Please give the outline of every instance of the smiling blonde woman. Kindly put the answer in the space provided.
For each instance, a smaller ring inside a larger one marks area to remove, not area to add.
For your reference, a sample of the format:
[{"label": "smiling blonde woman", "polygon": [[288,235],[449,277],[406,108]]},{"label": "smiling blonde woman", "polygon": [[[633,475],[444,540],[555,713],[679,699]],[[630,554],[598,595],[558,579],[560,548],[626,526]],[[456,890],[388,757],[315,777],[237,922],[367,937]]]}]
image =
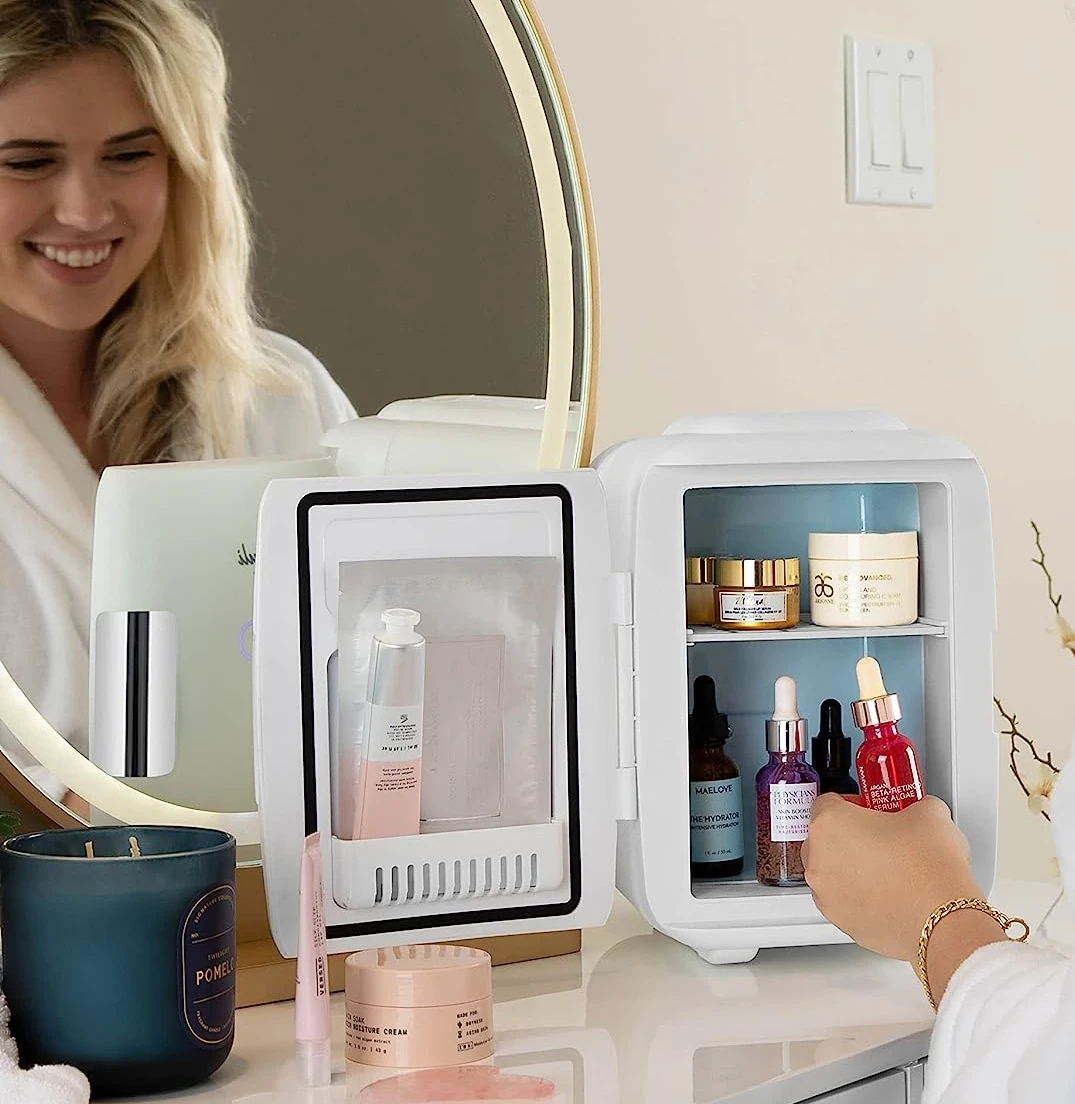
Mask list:
[{"label": "smiling blonde woman", "polygon": [[[250,289],[251,247],[247,210],[230,146],[225,57],[211,28],[186,0],[0,0],[0,658],[51,724],[85,751],[89,589],[93,504],[98,474],[105,465],[310,452],[327,428],[356,415],[320,362],[298,344],[259,328]],[[52,785],[1,732],[0,749],[48,789]]]}]

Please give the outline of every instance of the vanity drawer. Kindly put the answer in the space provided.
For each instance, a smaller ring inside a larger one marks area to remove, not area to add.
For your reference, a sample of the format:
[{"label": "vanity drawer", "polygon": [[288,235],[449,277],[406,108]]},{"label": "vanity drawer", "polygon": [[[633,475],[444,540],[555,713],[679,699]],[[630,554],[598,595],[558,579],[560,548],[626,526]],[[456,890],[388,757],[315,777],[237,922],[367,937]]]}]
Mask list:
[{"label": "vanity drawer", "polygon": [[845,1087],[823,1096],[813,1098],[808,1104],[909,1104],[907,1072],[900,1068]]}]

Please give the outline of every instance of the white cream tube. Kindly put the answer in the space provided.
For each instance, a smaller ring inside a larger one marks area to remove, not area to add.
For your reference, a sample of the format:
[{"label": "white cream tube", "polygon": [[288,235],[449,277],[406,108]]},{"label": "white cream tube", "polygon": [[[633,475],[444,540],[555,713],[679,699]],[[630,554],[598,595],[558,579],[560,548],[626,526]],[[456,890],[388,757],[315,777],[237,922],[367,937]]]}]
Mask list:
[{"label": "white cream tube", "polygon": [[307,1087],[325,1086],[331,1083],[331,1022],[320,832],[316,832],[306,838],[301,862],[300,889],[299,943],[296,988],[296,1062],[300,1081]]},{"label": "white cream tube", "polygon": [[356,822],[352,836],[358,840],[419,834],[420,824],[425,654],[425,640],[413,627],[421,621],[419,612],[406,609],[387,609],[382,615],[384,628],[372,638],[365,716],[366,731],[357,785]]}]

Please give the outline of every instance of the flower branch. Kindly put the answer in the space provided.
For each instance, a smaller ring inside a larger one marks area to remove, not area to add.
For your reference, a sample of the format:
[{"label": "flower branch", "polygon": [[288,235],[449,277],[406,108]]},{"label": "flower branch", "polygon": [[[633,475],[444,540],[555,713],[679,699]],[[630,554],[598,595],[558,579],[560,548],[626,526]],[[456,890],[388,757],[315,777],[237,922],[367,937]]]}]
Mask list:
[{"label": "flower branch", "polygon": [[1055,582],[1047,564],[1046,554],[1042,542],[1040,527],[1032,520],[1031,525],[1035,538],[1035,545],[1038,555],[1032,562],[1041,569],[1046,579],[1048,599],[1055,612],[1055,627],[1061,646],[1075,657],[1075,631],[1061,612],[1063,595],[1055,593]]},{"label": "flower branch", "polygon": [[1054,580],[1047,566],[1046,557],[1041,538],[1041,532],[1039,526],[1032,520],[1030,524],[1035,536],[1035,544],[1038,555],[1032,562],[1041,569],[1047,579],[1048,598],[1053,607],[1056,614],[1060,616],[1061,610],[1062,595],[1054,595]]},{"label": "flower branch", "polygon": [[[994,698],[995,706],[1007,725],[1002,734],[1009,742],[1009,769],[1026,797],[1031,811],[1044,817],[1048,821],[1052,821],[1047,808],[1056,777],[1061,769],[1054,764],[1051,751],[1043,757],[1038,751],[1032,739],[1020,732],[1017,716],[1006,711],[999,698]],[[1028,754],[1037,766],[1039,776],[1036,782],[1028,783],[1021,772],[1019,758],[1023,754]]]}]

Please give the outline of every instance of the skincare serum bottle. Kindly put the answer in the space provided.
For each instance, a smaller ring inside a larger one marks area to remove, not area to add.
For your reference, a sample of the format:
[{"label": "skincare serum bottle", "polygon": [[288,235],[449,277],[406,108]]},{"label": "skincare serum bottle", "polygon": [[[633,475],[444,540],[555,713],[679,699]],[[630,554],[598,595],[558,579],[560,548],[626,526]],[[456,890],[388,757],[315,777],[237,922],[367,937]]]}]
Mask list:
[{"label": "skincare serum bottle", "polygon": [[812,762],[819,775],[820,785],[819,792],[855,795],[859,793],[859,786],[850,774],[852,763],[852,741],[842,731],[842,710],[840,702],[835,699],[826,699],[821,706],[820,731],[812,740]]},{"label": "skincare serum bottle", "polygon": [[915,747],[898,729],[897,725],[902,716],[898,696],[887,692],[879,665],[871,656],[859,661],[856,668],[860,700],[853,702],[851,707],[855,723],[864,733],[864,741],[857,754],[856,765],[864,806],[879,811],[900,811],[925,796],[925,789]]},{"label": "skincare serum bottle", "polygon": [[783,675],[775,683],[775,706],[772,718],[766,722],[766,739],[770,761],[756,775],[757,843],[757,882],[772,886],[794,886],[806,883],[800,848],[809,831],[811,808],[819,790],[819,775],[806,760],[807,721],[799,716],[797,704],[797,688],[794,679]]},{"label": "skincare serum bottle", "polygon": [[708,676],[699,676],[694,683],[694,706],[688,725],[690,788],[690,849],[692,878],[721,878],[738,876],[742,873],[744,860],[741,780],[738,766],[725,754],[724,745],[731,735],[727,715],[718,711],[714,680]]}]

